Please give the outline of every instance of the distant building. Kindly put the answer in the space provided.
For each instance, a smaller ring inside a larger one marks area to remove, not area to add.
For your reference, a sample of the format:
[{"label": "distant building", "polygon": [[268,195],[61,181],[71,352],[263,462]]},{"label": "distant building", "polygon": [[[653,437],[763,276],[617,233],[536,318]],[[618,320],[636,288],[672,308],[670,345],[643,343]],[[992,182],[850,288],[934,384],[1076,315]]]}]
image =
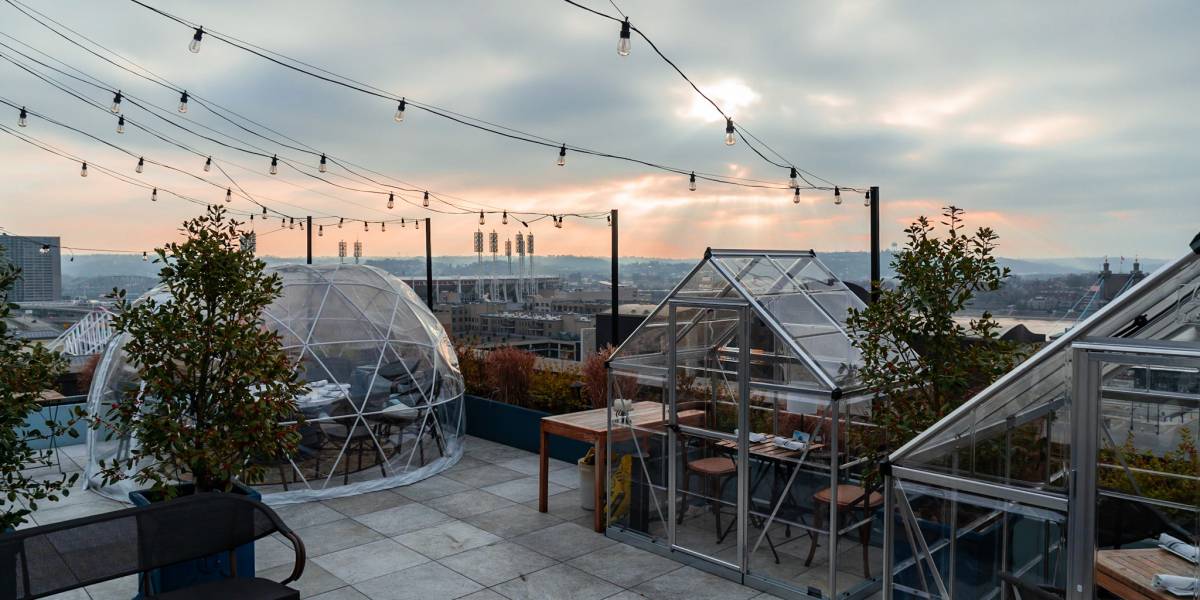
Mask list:
[{"label": "distant building", "polygon": [[56,301],[61,300],[62,288],[60,238],[45,236],[36,237],[24,236],[20,237],[0,235],[0,246],[5,247],[4,259],[14,264],[22,270],[21,278],[10,292],[7,300],[14,303]]}]

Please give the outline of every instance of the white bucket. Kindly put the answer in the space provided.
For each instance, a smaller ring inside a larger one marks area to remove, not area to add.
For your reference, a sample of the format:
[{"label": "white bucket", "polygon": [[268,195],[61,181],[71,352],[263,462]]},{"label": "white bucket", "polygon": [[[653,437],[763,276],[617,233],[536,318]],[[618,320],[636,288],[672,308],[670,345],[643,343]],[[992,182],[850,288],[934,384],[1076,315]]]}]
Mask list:
[{"label": "white bucket", "polygon": [[594,503],[595,483],[595,464],[586,464],[582,458],[578,463],[580,483],[579,487],[580,505],[582,509],[591,511],[595,509]]}]

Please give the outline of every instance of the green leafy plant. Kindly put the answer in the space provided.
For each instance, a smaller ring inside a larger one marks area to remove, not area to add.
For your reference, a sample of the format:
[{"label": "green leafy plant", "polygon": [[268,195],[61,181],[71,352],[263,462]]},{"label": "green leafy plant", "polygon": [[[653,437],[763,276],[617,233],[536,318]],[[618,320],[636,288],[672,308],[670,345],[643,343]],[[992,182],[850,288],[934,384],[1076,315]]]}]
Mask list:
[{"label": "green leafy plant", "polygon": [[871,420],[880,427],[862,430],[864,437],[854,440],[860,452],[882,456],[930,426],[1010,369],[1022,358],[1019,346],[998,339],[999,323],[986,311],[965,326],[954,319],[980,291],[997,291],[1009,276],[1009,269],[998,266],[994,253],[999,235],[985,226],[972,233],[964,232],[961,209],[951,206],[943,211],[945,233],[939,237],[937,229],[924,215],[906,229],[907,244],[891,258],[898,282],[894,289],[879,290],[879,300],[862,310],[851,309],[846,326],[864,361],[859,377],[876,394]]},{"label": "green leafy plant", "polygon": [[295,396],[305,391],[278,335],[264,328],[261,313],[282,292],[279,276],[265,274],[265,263],[240,249],[238,222],[226,218],[223,207],[213,206],[202,216],[185,222],[182,231],[188,239],[156,250],[159,274],[168,296],[161,301],[150,298],[132,303],[123,292],[114,290],[118,300],[112,326],[118,332],[129,336],[124,349],[142,384],[121,396],[111,411],[95,419],[92,426],[109,428],[114,436],[128,436],[138,441],[128,456],[99,465],[106,483],[129,478],[171,498],[180,482],[193,482],[197,491],[230,491],[235,480],[250,484],[262,481],[265,468],[254,458],[292,454],[299,439],[295,427],[280,424],[297,419]]},{"label": "green leafy plant", "polygon": [[47,422],[44,428],[30,427],[29,420],[41,410],[38,400],[42,392],[53,387],[55,380],[66,370],[63,358],[39,345],[28,343],[10,332],[6,320],[14,306],[8,302],[9,291],[21,276],[20,269],[6,260],[0,246],[0,495],[4,500],[0,509],[0,531],[15,528],[27,522],[27,517],[38,508],[38,501],[57,501],[59,497],[68,495],[70,486],[75,483],[78,473],[49,479],[30,476],[25,470],[51,464],[47,455],[35,448],[36,444],[64,434],[74,437],[78,435],[70,423]]}]

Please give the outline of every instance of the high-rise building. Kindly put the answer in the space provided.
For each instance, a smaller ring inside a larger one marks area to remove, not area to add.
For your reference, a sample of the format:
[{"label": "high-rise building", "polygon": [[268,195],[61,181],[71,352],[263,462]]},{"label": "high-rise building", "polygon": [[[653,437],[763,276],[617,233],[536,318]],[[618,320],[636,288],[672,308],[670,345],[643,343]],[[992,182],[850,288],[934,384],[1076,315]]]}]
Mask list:
[{"label": "high-rise building", "polygon": [[60,237],[36,236],[18,236],[0,235],[0,245],[5,249],[3,259],[15,264],[22,270],[22,275],[9,294],[8,301],[13,303],[42,301],[61,301],[62,291]]}]

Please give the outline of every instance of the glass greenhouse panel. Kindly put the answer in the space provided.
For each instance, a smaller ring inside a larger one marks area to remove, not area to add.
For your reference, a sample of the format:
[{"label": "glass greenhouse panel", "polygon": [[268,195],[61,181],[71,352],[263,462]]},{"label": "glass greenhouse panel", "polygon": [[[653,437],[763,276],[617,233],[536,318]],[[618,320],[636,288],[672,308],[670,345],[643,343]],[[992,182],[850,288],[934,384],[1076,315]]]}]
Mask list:
[{"label": "glass greenhouse panel", "polygon": [[[638,534],[665,544],[667,539],[668,507],[668,470],[666,397],[665,378],[614,369],[608,374],[613,400],[611,404],[614,413],[609,435],[610,447],[607,453],[609,492],[608,525]],[[625,416],[625,406],[632,407],[640,403],[659,404],[658,416],[642,423]]]},{"label": "glass greenhouse panel", "polygon": [[[463,382],[450,341],[430,310],[400,279],[366,265],[284,265],[269,269],[282,278],[282,293],[263,313],[263,326],[277,333],[308,389],[296,399],[301,440],[295,454],[267,461],[267,480],[257,487],[267,502],[284,503],[351,495],[415,482],[452,466],[461,457],[464,426],[462,408]],[[123,352],[124,339],[119,338],[106,350],[89,394],[88,410],[99,415],[138,386],[137,371]],[[88,433],[89,455],[86,485],[123,502],[135,486],[128,480],[105,486],[98,476],[98,461],[127,455],[137,440],[108,440],[104,431]]]}]

